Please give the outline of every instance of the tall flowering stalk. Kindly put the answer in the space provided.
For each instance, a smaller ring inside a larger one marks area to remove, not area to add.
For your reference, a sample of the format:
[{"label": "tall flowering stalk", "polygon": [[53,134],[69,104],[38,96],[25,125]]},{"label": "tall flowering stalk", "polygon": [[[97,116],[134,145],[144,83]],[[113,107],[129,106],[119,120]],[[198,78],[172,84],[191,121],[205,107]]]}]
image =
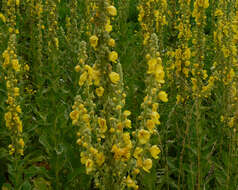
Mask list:
[{"label": "tall flowering stalk", "polygon": [[[147,62],[146,81],[145,80],[146,87],[145,91],[146,95],[144,101],[141,105],[142,112],[138,118],[139,122],[139,129],[137,130],[137,134],[138,144],[135,150],[134,157],[135,155],[137,166],[138,168],[142,168],[148,172],[152,167],[152,159],[158,159],[161,151],[159,147],[151,144],[151,139],[155,136],[159,135],[156,129],[160,124],[160,115],[158,111],[159,105],[161,106],[164,104],[161,102],[167,102],[168,100],[166,92],[162,90],[163,85],[165,82],[165,74],[162,62],[162,57],[164,52],[163,45],[163,35],[164,27],[167,23],[166,17],[167,1],[163,0],[153,1],[146,1],[142,0],[139,2],[138,9],[139,11],[138,20],[141,26],[142,32],[144,39],[143,43],[145,62]],[[150,152],[152,157],[148,156],[148,151]]]},{"label": "tall flowering stalk", "polygon": [[207,72],[204,68],[205,49],[205,45],[206,39],[204,32],[204,28],[206,23],[206,10],[209,6],[209,0],[196,0],[194,3],[192,15],[193,16],[195,20],[195,24],[196,24],[192,32],[192,42],[193,46],[192,51],[192,69],[191,71],[192,75],[191,79],[192,87],[192,92],[194,100],[195,112],[195,124],[197,144],[197,164],[196,183],[196,189],[200,190],[203,181],[201,166],[201,156],[202,136],[203,132],[202,131],[201,123],[202,117],[201,108],[202,96],[201,92],[203,85],[204,87],[204,82],[207,78]]},{"label": "tall flowering stalk", "polygon": [[2,57],[3,55],[3,61],[2,66],[4,70],[5,80],[6,80],[7,96],[6,104],[7,104],[6,112],[4,117],[6,126],[8,128],[10,139],[11,137],[11,144],[7,147],[9,147],[9,151],[11,163],[12,173],[12,182],[15,189],[19,188],[22,182],[22,172],[19,165],[21,158],[24,154],[24,148],[25,144],[23,138],[23,127],[21,119],[21,115],[22,113],[20,105],[20,93],[21,91],[20,86],[20,82],[21,66],[18,59],[16,45],[16,37],[19,32],[16,26],[16,18],[17,10],[19,6],[19,1],[12,0],[8,0],[6,3],[6,18],[6,22],[8,26],[9,38],[8,45],[7,49],[3,52]]},{"label": "tall flowering stalk", "polygon": [[[150,138],[155,132],[155,125],[159,123],[159,114],[157,113],[158,103],[148,104],[151,98],[150,94],[153,93],[153,99],[160,99],[167,102],[167,94],[162,91],[158,93],[156,85],[164,82],[164,75],[161,60],[157,51],[157,38],[155,34],[151,37],[152,49],[151,55],[147,55],[149,68],[148,71],[149,76],[148,83],[150,86],[148,90],[148,95],[145,99],[144,106],[147,110],[141,114],[143,121],[138,129],[133,130],[129,117],[131,113],[127,110],[122,110],[125,103],[125,99],[126,95],[123,91],[123,73],[118,58],[117,52],[113,50],[115,44],[115,40],[109,36],[112,30],[111,17],[116,16],[117,12],[116,8],[107,1],[103,0],[99,0],[95,2],[96,7],[92,21],[94,25],[94,33],[89,40],[90,44],[93,49],[96,60],[93,65],[87,64],[88,57],[86,51],[86,44],[82,41],[79,56],[79,63],[75,68],[76,72],[80,72],[79,85],[82,91],[81,95],[76,96],[73,110],[70,114],[73,125],[79,126],[78,137],[77,143],[82,147],[81,158],[81,162],[85,165],[87,174],[94,174],[95,185],[101,189],[123,189],[127,186],[137,190],[139,187],[136,183],[136,176],[142,171],[149,173],[152,166],[151,156],[157,160],[160,150],[157,146],[149,144]],[[152,70],[156,67],[156,71]],[[150,78],[153,81],[149,82]],[[132,136],[130,132],[132,129]]]},{"label": "tall flowering stalk", "polygon": [[[213,67],[213,75],[216,80],[217,84],[220,84],[223,90],[222,97],[222,114],[220,119],[223,124],[221,129],[223,133],[227,133],[229,138],[228,145],[228,156],[227,154],[228,159],[226,165],[226,170],[227,174],[226,181],[226,189],[231,189],[233,176],[235,176],[233,172],[232,165],[235,161],[233,156],[235,151],[234,143],[237,139],[236,134],[235,124],[238,118],[237,115],[237,65],[238,61],[237,60],[237,12],[230,8],[233,7],[237,7],[237,1],[219,1],[214,15],[217,20],[216,26],[216,30],[213,35],[215,44],[215,49],[218,55],[214,62]],[[222,142],[227,140],[223,139],[222,138]],[[223,146],[223,143],[220,145]]]},{"label": "tall flowering stalk", "polygon": [[167,24],[168,24],[166,19],[167,1],[165,0],[156,0],[158,1],[150,0],[141,0],[137,8],[139,11],[138,20],[141,26],[141,30],[143,35],[144,40],[142,44],[147,45],[148,40],[150,39],[150,35],[154,32],[156,32],[158,33],[160,42],[159,47],[162,45],[162,36],[163,26]]},{"label": "tall flowering stalk", "polygon": [[92,66],[86,63],[88,58],[86,51],[86,43],[81,41],[79,57],[79,63],[75,68],[76,71],[81,73],[78,83],[82,90],[82,95],[76,96],[73,110],[70,114],[73,124],[80,126],[78,133],[78,138],[77,143],[82,146],[81,158],[81,162],[85,165],[87,174],[94,174],[95,185],[101,189],[123,189],[126,185],[124,178],[129,169],[127,164],[130,161],[132,144],[129,133],[124,132],[123,128],[130,127],[130,121],[127,117],[129,112],[123,115],[121,110],[125,102],[125,95],[123,91],[122,73],[120,64],[118,60],[118,53],[112,49],[115,45],[115,40],[109,36],[112,29],[111,18],[117,14],[117,9],[106,1],[101,0],[97,1],[92,1],[91,4],[96,4],[93,6],[94,16],[90,19],[94,26],[94,34],[90,37],[89,41],[97,61]]}]

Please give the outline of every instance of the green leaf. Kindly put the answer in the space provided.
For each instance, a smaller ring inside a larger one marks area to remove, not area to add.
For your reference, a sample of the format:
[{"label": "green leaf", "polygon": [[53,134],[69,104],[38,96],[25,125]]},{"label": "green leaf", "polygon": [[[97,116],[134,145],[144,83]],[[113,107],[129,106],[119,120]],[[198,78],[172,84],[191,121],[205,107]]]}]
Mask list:
[{"label": "green leaf", "polygon": [[31,183],[30,185],[29,181],[25,181],[21,186],[20,190],[31,190],[32,188],[31,187]]}]

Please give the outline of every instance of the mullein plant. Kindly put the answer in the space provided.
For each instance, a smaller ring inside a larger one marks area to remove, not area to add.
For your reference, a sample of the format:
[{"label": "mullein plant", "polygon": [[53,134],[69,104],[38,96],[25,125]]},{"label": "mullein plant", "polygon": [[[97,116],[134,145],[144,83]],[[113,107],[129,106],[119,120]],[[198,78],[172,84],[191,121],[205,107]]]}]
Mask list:
[{"label": "mullein plant", "polygon": [[141,0],[138,5],[137,8],[139,12],[138,19],[138,20],[140,24],[142,33],[144,38],[143,45],[147,45],[149,38],[150,40],[150,36],[154,31],[157,35],[160,43],[158,44],[159,48],[158,46],[160,52],[163,53],[165,52],[163,48],[163,35],[164,27],[169,24],[166,17],[168,10],[167,0],[155,0],[157,1],[151,0]]},{"label": "mullein plant", "polygon": [[[167,70],[168,76],[168,82],[170,82],[170,86],[171,90],[176,94],[176,99],[174,99],[174,105],[169,114],[168,121],[169,121],[174,117],[176,117],[176,125],[180,125],[179,129],[181,136],[176,135],[178,142],[175,143],[181,144],[181,148],[178,152],[177,157],[179,161],[178,180],[178,189],[180,189],[182,184],[184,183],[185,173],[183,169],[184,167],[184,159],[186,155],[185,149],[189,138],[189,132],[190,128],[189,121],[191,118],[191,104],[189,103],[191,94],[190,82],[191,70],[191,47],[190,43],[192,36],[190,19],[192,15],[190,7],[191,7],[191,1],[185,0],[178,0],[177,21],[174,27],[178,32],[176,45],[176,49],[173,51],[168,51],[167,54],[169,58]],[[168,122],[167,127],[167,131],[169,131],[170,123]],[[169,150],[171,148],[167,145]],[[167,173],[170,171],[168,169]]]},{"label": "mullein plant", "polygon": [[[160,125],[160,115],[158,112],[159,104],[162,102],[167,102],[168,100],[167,93],[161,89],[165,81],[165,74],[162,62],[162,54],[163,42],[162,38],[164,26],[167,24],[166,17],[166,13],[167,1],[145,1],[143,0],[139,2],[138,9],[139,11],[138,20],[141,26],[142,32],[144,39],[143,43],[145,62],[147,62],[147,67],[146,78],[145,82],[146,86],[145,92],[146,94],[144,101],[141,105],[141,109],[142,111],[138,118],[138,122],[139,128],[137,131],[137,139],[139,139],[137,142],[137,146],[135,149],[134,156],[136,159],[137,169],[142,167],[144,171],[152,169],[152,158],[157,159],[159,158],[158,154],[160,154],[161,150],[157,145],[153,145],[150,143],[154,135],[159,136],[159,132],[155,129]],[[150,152],[152,157],[149,157],[148,152]]]},{"label": "mullein plant", "polygon": [[205,57],[206,45],[205,47],[206,37],[204,31],[205,26],[206,22],[206,10],[209,6],[209,0],[195,0],[193,6],[192,16],[195,20],[195,25],[192,31],[192,46],[191,50],[192,54],[191,59],[191,65],[192,69],[191,70],[192,75],[191,79],[192,97],[194,101],[194,106],[193,110],[194,118],[194,123],[196,134],[195,145],[197,153],[196,156],[196,166],[194,166],[196,171],[195,175],[193,175],[191,179],[193,184],[196,189],[200,190],[203,183],[204,177],[203,177],[201,160],[202,158],[202,151],[201,151],[203,139],[203,130],[202,123],[204,116],[201,111],[202,101],[202,89],[207,78],[208,77],[206,69],[204,67],[204,61]]},{"label": "mullein plant", "polygon": [[155,126],[159,124],[158,103],[151,102],[160,99],[167,102],[167,94],[162,91],[158,92],[157,85],[164,83],[164,75],[161,58],[156,50],[157,46],[157,38],[155,34],[150,38],[152,53],[147,56],[149,68],[148,71],[149,78],[148,79],[149,86],[148,93],[143,104],[144,111],[140,117],[140,125],[137,129],[133,130],[129,117],[131,113],[129,110],[123,110],[126,95],[123,91],[123,72],[119,61],[117,52],[112,49],[115,47],[115,40],[109,35],[112,30],[111,18],[117,15],[117,9],[107,1],[103,0],[94,1],[96,6],[91,21],[93,24],[93,34],[89,39],[90,45],[94,51],[95,60],[94,64],[89,64],[85,42],[81,42],[78,63],[74,69],[80,73],[79,83],[81,94],[76,96],[72,111],[70,115],[73,125],[78,126],[78,130],[77,134],[78,138],[77,143],[81,148],[81,163],[85,165],[86,173],[93,175],[95,184],[100,189],[125,189],[127,187],[135,189],[139,188],[136,182],[136,176],[140,173],[149,172],[152,167],[152,158],[157,159],[160,149],[155,145],[150,145],[150,139],[156,132]]},{"label": "mullein plant", "polygon": [[167,54],[168,55],[172,58],[172,63],[168,69],[169,73],[169,78],[173,81],[175,82],[176,87],[178,91],[177,98],[178,99],[177,103],[179,103],[181,99],[181,97],[187,97],[189,93],[189,85],[188,83],[189,79],[190,67],[191,51],[189,45],[189,41],[191,40],[192,34],[190,28],[191,28],[190,19],[191,15],[190,4],[192,2],[184,0],[180,0],[179,3],[179,8],[178,12],[179,16],[177,25],[175,27],[178,31],[178,38],[177,47],[175,51],[168,51]]},{"label": "mullein plant", "polygon": [[7,103],[6,112],[4,117],[6,126],[9,132],[9,136],[11,140],[11,144],[8,146],[9,150],[11,164],[9,166],[10,179],[12,183],[14,189],[19,189],[23,179],[22,169],[20,164],[21,160],[24,155],[24,149],[25,145],[23,137],[23,125],[21,119],[22,112],[20,104],[20,93],[21,91],[20,86],[21,80],[20,82],[20,77],[22,70],[17,54],[16,44],[17,42],[17,36],[19,32],[16,26],[16,17],[20,2],[21,1],[15,0],[8,0],[5,5],[6,15],[6,23],[8,27],[9,38],[8,45],[7,49],[2,53],[3,61],[2,65],[4,72],[4,77],[6,81],[7,96],[6,105]]},{"label": "mullein plant", "polygon": [[238,118],[237,115],[237,66],[237,36],[237,19],[238,13],[231,8],[237,7],[237,1],[230,2],[224,1],[219,1],[219,2],[214,15],[217,19],[216,27],[216,31],[214,31],[214,35],[215,49],[218,55],[214,62],[213,67],[214,72],[213,73],[218,84],[220,84],[223,90],[221,107],[222,105],[222,113],[221,118],[222,126],[221,130],[229,137],[229,141],[222,139],[220,146],[224,146],[223,142],[228,142],[227,153],[227,161],[225,165],[226,175],[226,189],[233,187],[235,188],[234,184],[232,180],[237,179],[237,175],[235,175],[232,165],[238,164],[235,160],[235,149],[237,138],[236,132],[236,128],[235,124]]},{"label": "mullein plant", "polygon": [[[237,62],[236,58],[237,54],[237,44],[236,46],[237,38],[237,33],[236,20],[237,18],[236,13],[229,9],[230,6],[235,6],[225,1],[220,1],[214,15],[217,18],[216,31],[214,31],[214,43],[216,44],[215,49],[218,55],[213,64],[213,67],[215,79],[220,81],[224,86],[227,90],[224,91],[224,102],[227,102],[231,95],[230,91],[233,89],[234,90],[236,80],[235,79],[237,68]],[[230,112],[225,108],[224,113],[221,118],[222,122],[226,120],[230,127],[233,127],[232,120],[235,119],[229,116]],[[231,104],[224,103],[224,106],[228,108]]]},{"label": "mullein plant", "polygon": [[[167,1],[165,0],[155,0],[157,1],[151,0],[141,0],[138,5],[137,8],[139,12],[138,19],[138,20],[140,24],[142,33],[144,38],[143,45],[147,45],[148,42],[152,33],[155,32],[158,34],[160,42],[159,46],[161,46],[162,42],[162,36],[163,26],[167,24],[168,24],[166,18],[167,5]],[[156,29],[154,32],[154,28]],[[154,25],[155,23],[155,27]]]}]

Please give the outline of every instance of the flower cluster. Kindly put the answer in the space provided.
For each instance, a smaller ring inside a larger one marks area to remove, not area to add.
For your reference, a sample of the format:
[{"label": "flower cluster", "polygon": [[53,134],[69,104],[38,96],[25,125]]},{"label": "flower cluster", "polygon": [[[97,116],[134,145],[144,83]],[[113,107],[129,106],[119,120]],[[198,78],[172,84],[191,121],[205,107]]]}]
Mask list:
[{"label": "flower cluster", "polygon": [[[23,127],[21,119],[22,110],[21,109],[19,99],[20,95],[19,80],[19,75],[21,71],[21,66],[18,59],[16,52],[16,36],[19,32],[16,28],[16,7],[15,1],[8,1],[7,6],[9,10],[7,14],[7,20],[9,35],[8,48],[2,53],[3,60],[2,66],[4,70],[6,83],[7,93],[7,98],[6,102],[8,106],[7,107],[7,111],[4,117],[6,122],[6,126],[9,131],[9,135],[12,141],[9,147],[9,155],[24,155],[24,148],[25,144],[22,135],[23,131]],[[19,6],[19,1],[16,5]]]}]

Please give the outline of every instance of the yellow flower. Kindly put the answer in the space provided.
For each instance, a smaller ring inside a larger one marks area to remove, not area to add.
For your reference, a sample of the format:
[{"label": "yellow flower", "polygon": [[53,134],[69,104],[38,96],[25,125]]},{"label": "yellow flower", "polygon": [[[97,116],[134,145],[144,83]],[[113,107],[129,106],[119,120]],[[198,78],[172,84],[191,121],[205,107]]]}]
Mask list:
[{"label": "yellow flower", "polygon": [[140,154],[144,151],[143,150],[141,147],[136,147],[136,148],[133,155],[136,159],[138,159]]},{"label": "yellow flower", "polygon": [[150,119],[151,120],[147,120],[146,122],[146,126],[151,133],[154,129],[155,127],[155,122],[154,121]]},{"label": "yellow flower", "polygon": [[17,124],[17,129],[19,133],[22,133],[22,122],[20,120]]},{"label": "yellow flower", "polygon": [[132,173],[135,175],[139,174],[140,172],[141,171],[137,168],[135,168]]},{"label": "yellow flower", "polygon": [[28,70],[30,69],[28,64],[27,63],[24,67],[25,72],[26,71],[30,71]]},{"label": "yellow flower", "polygon": [[159,109],[158,108],[159,104],[157,103],[153,103],[152,107],[152,111],[155,112]]},{"label": "yellow flower", "polygon": [[130,152],[130,147],[125,147],[121,149],[120,152],[120,156],[122,161],[128,161],[129,160],[131,155]]},{"label": "yellow flower", "polygon": [[21,137],[18,142],[21,147],[23,148],[25,144],[24,145],[24,141]]},{"label": "yellow flower", "polygon": [[5,24],[6,20],[6,18],[1,12],[0,14],[0,18]]},{"label": "yellow flower", "polygon": [[80,69],[80,65],[76,65],[75,67],[75,71],[78,72],[79,72],[81,68]]},{"label": "yellow flower", "polygon": [[108,42],[108,44],[110,47],[114,47],[115,45],[115,40],[111,38],[110,38]]},{"label": "yellow flower", "polygon": [[127,119],[125,121],[125,125],[127,128],[131,128],[131,120]]},{"label": "yellow flower", "polygon": [[154,159],[158,159],[158,154],[161,152],[159,148],[155,145],[154,145],[150,148],[150,152],[152,156]]},{"label": "yellow flower", "polygon": [[12,65],[13,69],[17,72],[20,71],[20,66],[17,59],[13,59],[12,61]]},{"label": "yellow flower", "polygon": [[109,20],[108,18],[107,23],[105,26],[105,32],[106,30],[109,34],[112,30],[112,25],[110,23],[110,18]]},{"label": "yellow flower", "polygon": [[158,83],[162,83],[162,84],[165,82],[164,79],[165,72],[164,74],[163,68],[161,64],[157,64],[155,68],[155,76],[156,80]]},{"label": "yellow flower", "polygon": [[134,182],[129,175],[128,175],[126,179],[126,183],[128,188],[134,188],[132,189],[137,190],[139,188],[137,184],[136,186],[135,180]]},{"label": "yellow flower", "polygon": [[88,75],[87,72],[83,72],[81,76],[80,77],[78,85],[79,83],[79,86],[82,86],[86,80]]},{"label": "yellow flower", "polygon": [[100,87],[96,89],[96,92],[97,96],[101,97],[102,96],[104,92],[104,88],[102,87]]},{"label": "yellow flower", "polygon": [[126,132],[124,134],[123,132],[123,137],[122,137],[124,141],[127,145],[128,146],[130,146],[131,142],[130,137],[130,133]]},{"label": "yellow flower", "polygon": [[149,171],[152,167],[152,160],[151,159],[147,159],[143,161],[143,167],[142,167],[144,171],[148,172],[149,173],[151,172]]},{"label": "yellow flower", "polygon": [[118,160],[119,158],[120,160],[121,154],[121,149],[119,148],[118,147],[115,143],[112,147],[111,152],[115,153],[114,154],[114,159]]},{"label": "yellow flower", "polygon": [[127,117],[132,114],[131,113],[129,110],[125,110],[123,113],[124,116]]},{"label": "yellow flower", "polygon": [[97,153],[96,156],[96,163],[97,163],[99,167],[104,163],[105,159],[105,158],[104,154],[100,152],[101,153]]},{"label": "yellow flower", "polygon": [[221,115],[220,120],[222,122],[224,122],[224,117],[225,116]]},{"label": "yellow flower", "polygon": [[224,14],[222,10],[218,9],[215,11],[215,16],[223,16],[223,14]]},{"label": "yellow flower", "polygon": [[150,135],[149,131],[142,129],[138,132],[140,133],[138,135],[139,141],[141,144],[145,144],[149,141],[150,137]]},{"label": "yellow flower", "polygon": [[160,91],[158,95],[158,97],[161,101],[166,102],[168,102],[167,93],[164,91]]},{"label": "yellow flower", "polygon": [[109,53],[109,59],[111,62],[116,63],[118,58],[118,53],[115,51],[113,51]]},{"label": "yellow flower", "polygon": [[107,9],[108,13],[112,16],[116,16],[117,15],[117,11],[115,7],[111,5],[112,6],[108,6]]},{"label": "yellow flower", "polygon": [[95,48],[96,48],[96,47],[98,44],[98,37],[95,35],[94,35],[90,37],[89,42],[90,40],[90,45]]},{"label": "yellow flower", "polygon": [[100,128],[100,132],[105,133],[107,131],[107,127],[106,120],[102,118],[99,117],[98,119],[98,123]]},{"label": "yellow flower", "polygon": [[209,0],[204,0],[204,5],[203,6],[204,8],[208,8],[209,6]]},{"label": "yellow flower", "polygon": [[82,164],[85,164],[87,159],[87,155],[86,157],[85,152],[81,152],[80,155],[81,159],[80,160]]},{"label": "yellow flower", "polygon": [[15,87],[14,90],[14,95],[15,97],[20,95],[19,91],[21,90],[17,87]]},{"label": "yellow flower", "polygon": [[111,72],[109,75],[109,77],[112,83],[117,84],[120,79],[120,78],[119,74],[115,72]]},{"label": "yellow flower", "polygon": [[11,143],[8,147],[10,149],[9,152],[10,155],[13,155],[15,151],[15,149]]},{"label": "yellow flower", "polygon": [[22,111],[20,106],[19,105],[16,107],[16,111],[19,113],[23,112]]},{"label": "yellow flower", "polygon": [[155,72],[155,69],[157,62],[156,58],[152,58],[154,59],[150,59],[147,63],[149,67],[148,66],[148,70],[147,73],[150,74]]},{"label": "yellow flower", "polygon": [[78,120],[79,116],[79,111],[77,110],[75,110],[70,113],[70,118],[73,120]]},{"label": "yellow flower", "polygon": [[5,119],[6,121],[10,121],[12,118],[12,116],[11,112],[7,112],[6,114],[5,112]]},{"label": "yellow flower", "polygon": [[151,119],[152,119],[154,123],[159,125],[160,123],[159,119],[160,117],[159,113],[155,111],[154,110],[151,114]]},{"label": "yellow flower", "polygon": [[82,116],[82,120],[87,123],[89,122],[90,116],[87,114],[83,114]]},{"label": "yellow flower", "polygon": [[93,169],[93,160],[89,159],[87,159],[85,163],[86,169],[86,173],[89,174]]},{"label": "yellow flower", "polygon": [[230,118],[230,121],[228,122],[228,126],[231,127],[235,126],[234,125],[234,117]]}]

